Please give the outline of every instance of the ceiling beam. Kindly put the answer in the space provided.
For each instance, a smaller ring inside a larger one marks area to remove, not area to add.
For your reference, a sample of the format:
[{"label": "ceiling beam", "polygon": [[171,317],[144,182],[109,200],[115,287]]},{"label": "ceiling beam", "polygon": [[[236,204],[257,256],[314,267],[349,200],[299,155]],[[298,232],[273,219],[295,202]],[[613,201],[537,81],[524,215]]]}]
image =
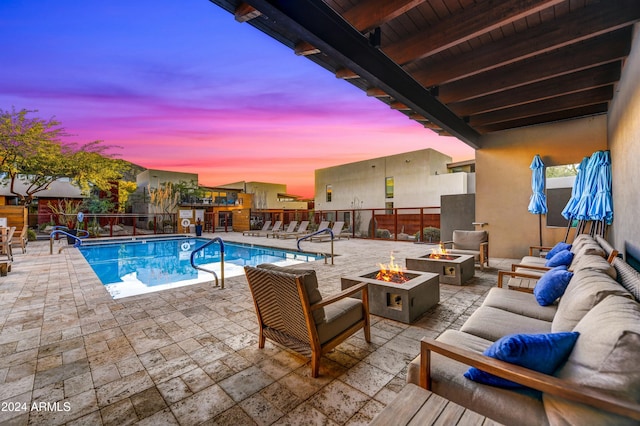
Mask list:
[{"label": "ceiling beam", "polygon": [[424,57],[430,56],[481,35],[486,34],[503,26],[563,2],[565,0],[488,0],[473,4],[469,7],[449,16],[432,26],[388,47],[383,49],[393,60],[402,65]]},{"label": "ceiling beam", "polygon": [[251,6],[245,3],[240,3],[236,9],[234,15],[236,21],[241,22],[245,22],[260,16],[260,12]]},{"label": "ceiling beam", "polygon": [[529,60],[512,64],[439,86],[439,99],[446,104],[456,101],[460,101],[511,89],[519,86],[581,70],[587,68],[621,60],[629,54],[632,36],[632,27],[627,27],[609,34],[590,39],[578,44],[566,46],[555,51]]},{"label": "ceiling beam", "polygon": [[619,80],[621,72],[621,61],[611,63],[545,80],[478,98],[460,102],[447,104],[449,108],[460,116],[476,115],[482,113],[551,98],[562,95],[613,84]]},{"label": "ceiling beam", "polygon": [[608,110],[608,103],[603,103],[585,106],[534,116],[514,120],[479,126],[476,127],[482,134],[526,126],[541,124],[571,119],[593,115],[605,114]]},{"label": "ceiling beam", "polygon": [[519,61],[590,38],[633,24],[640,19],[640,10],[637,0],[617,0],[590,4],[585,7],[563,16],[563,20],[557,21],[553,20],[492,43],[481,46],[469,52],[432,64],[413,73],[414,78],[427,87],[453,81]]},{"label": "ceiling beam", "polygon": [[514,120],[569,109],[577,108],[583,106],[598,104],[611,100],[613,96],[613,85],[611,85],[584,91],[560,96],[551,99],[543,100],[527,104],[480,114],[471,116],[469,121],[472,126],[477,126]]},{"label": "ceiling beam", "polygon": [[379,50],[370,45],[369,40],[347,22],[336,12],[321,0],[247,0],[253,7],[271,20],[277,22],[280,29],[296,35],[300,40],[304,40],[318,49],[324,54],[342,63],[342,66],[351,70],[398,101],[403,103],[472,147],[477,149],[480,135],[463,120],[448,109],[405,71]]},{"label": "ceiling beam", "polygon": [[409,10],[423,3],[426,0],[365,0],[343,13],[343,17],[360,32],[367,32],[405,13]]}]

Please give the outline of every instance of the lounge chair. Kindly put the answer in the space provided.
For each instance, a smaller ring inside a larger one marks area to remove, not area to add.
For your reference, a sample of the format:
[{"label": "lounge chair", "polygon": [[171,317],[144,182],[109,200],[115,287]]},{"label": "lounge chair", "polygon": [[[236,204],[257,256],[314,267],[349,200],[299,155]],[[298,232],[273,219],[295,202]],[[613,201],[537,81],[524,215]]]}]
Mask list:
[{"label": "lounge chair", "polygon": [[[333,239],[339,239],[343,237],[348,238],[348,234],[343,234],[342,231],[344,227],[344,221],[336,221],[331,229],[333,235]],[[325,241],[329,241],[332,239],[332,235],[328,233],[319,234],[310,238],[312,242],[313,241],[320,242]]]},{"label": "lounge chair", "polygon": [[447,252],[452,254],[473,255],[476,262],[479,262],[481,270],[483,270],[485,265],[489,268],[489,252],[488,233],[484,231],[453,230],[453,234],[452,241],[447,241],[442,243],[444,246],[451,245],[451,248],[447,248]]},{"label": "lounge chair", "polygon": [[12,227],[8,228],[3,228],[2,233],[0,237],[0,276],[6,276],[11,270],[11,264],[13,260],[12,249],[12,240],[16,227]]},{"label": "lounge chair", "polygon": [[[257,267],[245,266],[245,273],[254,302],[259,326],[259,348],[264,348],[266,338],[286,347],[311,359],[311,377],[318,377],[321,356],[334,348],[358,330],[363,329],[366,342],[370,342],[370,327],[368,303],[368,284],[360,283],[341,292],[323,299],[318,289],[318,284],[315,271],[292,268],[284,268],[269,264],[264,264]],[[361,294],[361,299],[348,297],[356,293]]]},{"label": "lounge chair", "polygon": [[271,224],[271,223],[270,219],[269,221],[265,221],[265,222],[261,230],[253,230],[243,231],[243,235],[252,236],[259,232],[266,232],[269,228]]},{"label": "lounge chair", "polygon": [[28,241],[28,229],[27,225],[24,225],[19,235],[19,238],[22,251],[23,254],[26,253],[26,248]]},{"label": "lounge chair", "polygon": [[287,230],[276,230],[271,232],[267,234],[267,239],[270,235],[271,236],[275,238],[279,238],[279,235],[286,232],[293,232],[295,228],[297,225],[297,221],[291,221],[286,229]]},{"label": "lounge chair", "polygon": [[302,221],[299,226],[297,230],[289,232],[288,230],[284,232],[279,233],[276,237],[286,239],[291,237],[296,238],[299,236],[304,235],[306,234],[308,225],[309,225],[309,221]]},{"label": "lounge chair", "polygon": [[270,229],[266,231],[261,231],[263,230],[254,233],[253,236],[267,236],[274,233],[274,232],[278,232],[281,229],[282,225],[282,221],[276,221],[271,229]]}]

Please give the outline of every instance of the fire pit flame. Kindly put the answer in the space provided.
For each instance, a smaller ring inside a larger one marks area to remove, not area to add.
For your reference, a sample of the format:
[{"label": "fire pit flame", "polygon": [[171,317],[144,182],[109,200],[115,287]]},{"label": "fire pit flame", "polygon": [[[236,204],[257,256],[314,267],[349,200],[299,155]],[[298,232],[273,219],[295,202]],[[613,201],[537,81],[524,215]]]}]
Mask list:
[{"label": "fire pit flame", "polygon": [[408,281],[409,279],[405,277],[405,276],[400,265],[394,263],[394,257],[392,252],[390,256],[390,261],[388,265],[383,264],[379,264],[380,270],[375,278],[381,281],[396,283],[400,284]]},{"label": "fire pit flame", "polygon": [[433,249],[429,255],[429,258],[435,259],[452,260],[458,257],[456,256],[449,255],[443,243],[440,243],[438,247]]}]

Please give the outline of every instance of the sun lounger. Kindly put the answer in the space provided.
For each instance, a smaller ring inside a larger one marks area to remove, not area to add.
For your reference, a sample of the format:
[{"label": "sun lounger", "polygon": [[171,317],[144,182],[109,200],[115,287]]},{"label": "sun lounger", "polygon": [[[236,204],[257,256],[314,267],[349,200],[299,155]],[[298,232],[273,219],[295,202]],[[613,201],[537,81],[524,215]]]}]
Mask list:
[{"label": "sun lounger", "polygon": [[264,224],[262,229],[260,230],[253,230],[243,231],[243,235],[252,236],[259,232],[267,232],[271,224],[271,221],[266,221]]},{"label": "sun lounger", "polygon": [[279,235],[286,232],[293,232],[295,228],[297,225],[297,221],[291,221],[288,226],[286,230],[273,230],[267,234],[267,239],[270,235],[274,238],[279,238]]},{"label": "sun lounger", "polygon": [[271,229],[270,229],[266,231],[261,231],[263,230],[254,233],[253,236],[267,236],[275,232],[277,232],[281,229],[282,225],[282,221],[276,221]]},{"label": "sun lounger", "polygon": [[275,235],[279,238],[281,238],[286,239],[291,237],[296,238],[299,236],[305,235],[307,232],[307,228],[309,224],[309,221],[302,221],[299,226],[297,230],[289,232],[288,230],[284,232],[282,232],[277,235]]},{"label": "sun lounger", "polygon": [[[342,237],[348,238],[348,235],[342,233],[344,225],[344,221],[336,221],[331,229],[333,235],[333,239],[339,239]],[[324,241],[329,241],[332,239],[332,235],[329,233],[325,233],[323,234],[319,234],[310,238],[311,241],[321,242]]]}]

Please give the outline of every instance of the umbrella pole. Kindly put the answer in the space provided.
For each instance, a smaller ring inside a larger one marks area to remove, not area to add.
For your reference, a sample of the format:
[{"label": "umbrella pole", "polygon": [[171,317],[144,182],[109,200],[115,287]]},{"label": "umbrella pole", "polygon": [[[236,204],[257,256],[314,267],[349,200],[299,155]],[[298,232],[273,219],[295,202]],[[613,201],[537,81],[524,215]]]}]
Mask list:
[{"label": "umbrella pole", "polygon": [[573,220],[574,219],[570,219],[568,225],[567,224],[567,229],[565,235],[564,242],[566,243],[568,239],[571,227]]},{"label": "umbrella pole", "polygon": [[537,216],[539,216],[539,246],[542,247],[542,214],[541,214]]}]

